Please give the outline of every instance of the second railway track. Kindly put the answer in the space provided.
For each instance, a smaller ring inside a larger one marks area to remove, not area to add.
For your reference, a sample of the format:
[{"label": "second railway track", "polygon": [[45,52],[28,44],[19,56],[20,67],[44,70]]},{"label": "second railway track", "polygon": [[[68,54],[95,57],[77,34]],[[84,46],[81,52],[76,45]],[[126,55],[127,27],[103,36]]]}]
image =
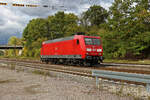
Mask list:
[{"label": "second railway track", "polygon": [[[88,77],[93,77],[92,74],[92,70],[102,70],[109,71],[124,72],[130,73],[145,74],[150,74],[150,70],[145,69],[147,70],[142,69],[144,70],[137,69],[133,69],[120,67],[121,68],[115,67],[108,67],[110,66],[106,67],[107,66],[103,67],[84,67],[72,66],[58,65],[44,64],[39,62],[35,63],[37,62],[26,61],[10,60],[6,60],[2,59],[4,60],[0,60],[0,63],[12,64],[12,63],[17,65],[18,66],[23,66],[25,67],[37,69],[51,71],[60,72],[70,74],[83,76]],[[128,82],[129,81],[118,80],[106,78],[101,77],[102,79],[106,79],[110,80],[119,81],[127,82],[127,83],[140,84],[145,85],[142,83]]]}]

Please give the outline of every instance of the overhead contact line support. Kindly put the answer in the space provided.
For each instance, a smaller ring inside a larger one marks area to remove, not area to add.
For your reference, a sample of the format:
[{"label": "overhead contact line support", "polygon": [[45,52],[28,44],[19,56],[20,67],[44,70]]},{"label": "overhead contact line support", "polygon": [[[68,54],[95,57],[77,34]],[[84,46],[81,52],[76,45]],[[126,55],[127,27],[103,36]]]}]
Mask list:
[{"label": "overhead contact line support", "polygon": [[0,2],[0,5],[7,5],[7,3]]}]

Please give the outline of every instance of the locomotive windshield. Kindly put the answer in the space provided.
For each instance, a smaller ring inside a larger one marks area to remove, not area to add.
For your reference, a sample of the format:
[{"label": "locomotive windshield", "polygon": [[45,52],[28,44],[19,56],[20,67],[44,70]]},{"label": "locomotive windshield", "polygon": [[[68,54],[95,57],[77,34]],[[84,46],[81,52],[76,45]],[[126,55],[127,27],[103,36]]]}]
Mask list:
[{"label": "locomotive windshield", "polygon": [[100,45],[100,40],[95,38],[85,38],[85,44],[88,45]]}]

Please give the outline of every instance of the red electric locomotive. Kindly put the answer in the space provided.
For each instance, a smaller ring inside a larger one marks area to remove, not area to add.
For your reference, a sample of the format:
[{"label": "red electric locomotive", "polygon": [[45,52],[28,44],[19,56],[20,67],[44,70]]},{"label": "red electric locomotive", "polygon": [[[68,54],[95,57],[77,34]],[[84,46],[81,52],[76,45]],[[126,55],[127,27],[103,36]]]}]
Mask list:
[{"label": "red electric locomotive", "polygon": [[41,61],[44,62],[49,63],[47,62],[55,63],[72,64],[89,65],[97,64],[103,61],[103,52],[102,43],[100,39],[100,37],[94,36],[76,35],[73,36],[64,38],[55,39],[53,40],[49,40],[42,43],[41,54]]}]

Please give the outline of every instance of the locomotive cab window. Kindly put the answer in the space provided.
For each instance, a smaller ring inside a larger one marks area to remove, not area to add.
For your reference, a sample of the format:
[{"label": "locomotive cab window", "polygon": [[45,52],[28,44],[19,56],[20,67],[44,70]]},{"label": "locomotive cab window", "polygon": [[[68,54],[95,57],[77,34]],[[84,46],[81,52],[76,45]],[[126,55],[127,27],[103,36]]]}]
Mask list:
[{"label": "locomotive cab window", "polygon": [[92,39],[90,38],[85,38],[85,44],[88,45],[92,45],[93,43],[92,44]]},{"label": "locomotive cab window", "polygon": [[92,39],[93,41],[93,45],[100,45],[100,40],[98,39]]},{"label": "locomotive cab window", "polygon": [[100,45],[100,40],[95,38],[85,38],[84,41],[85,39],[85,44],[88,45]]}]

